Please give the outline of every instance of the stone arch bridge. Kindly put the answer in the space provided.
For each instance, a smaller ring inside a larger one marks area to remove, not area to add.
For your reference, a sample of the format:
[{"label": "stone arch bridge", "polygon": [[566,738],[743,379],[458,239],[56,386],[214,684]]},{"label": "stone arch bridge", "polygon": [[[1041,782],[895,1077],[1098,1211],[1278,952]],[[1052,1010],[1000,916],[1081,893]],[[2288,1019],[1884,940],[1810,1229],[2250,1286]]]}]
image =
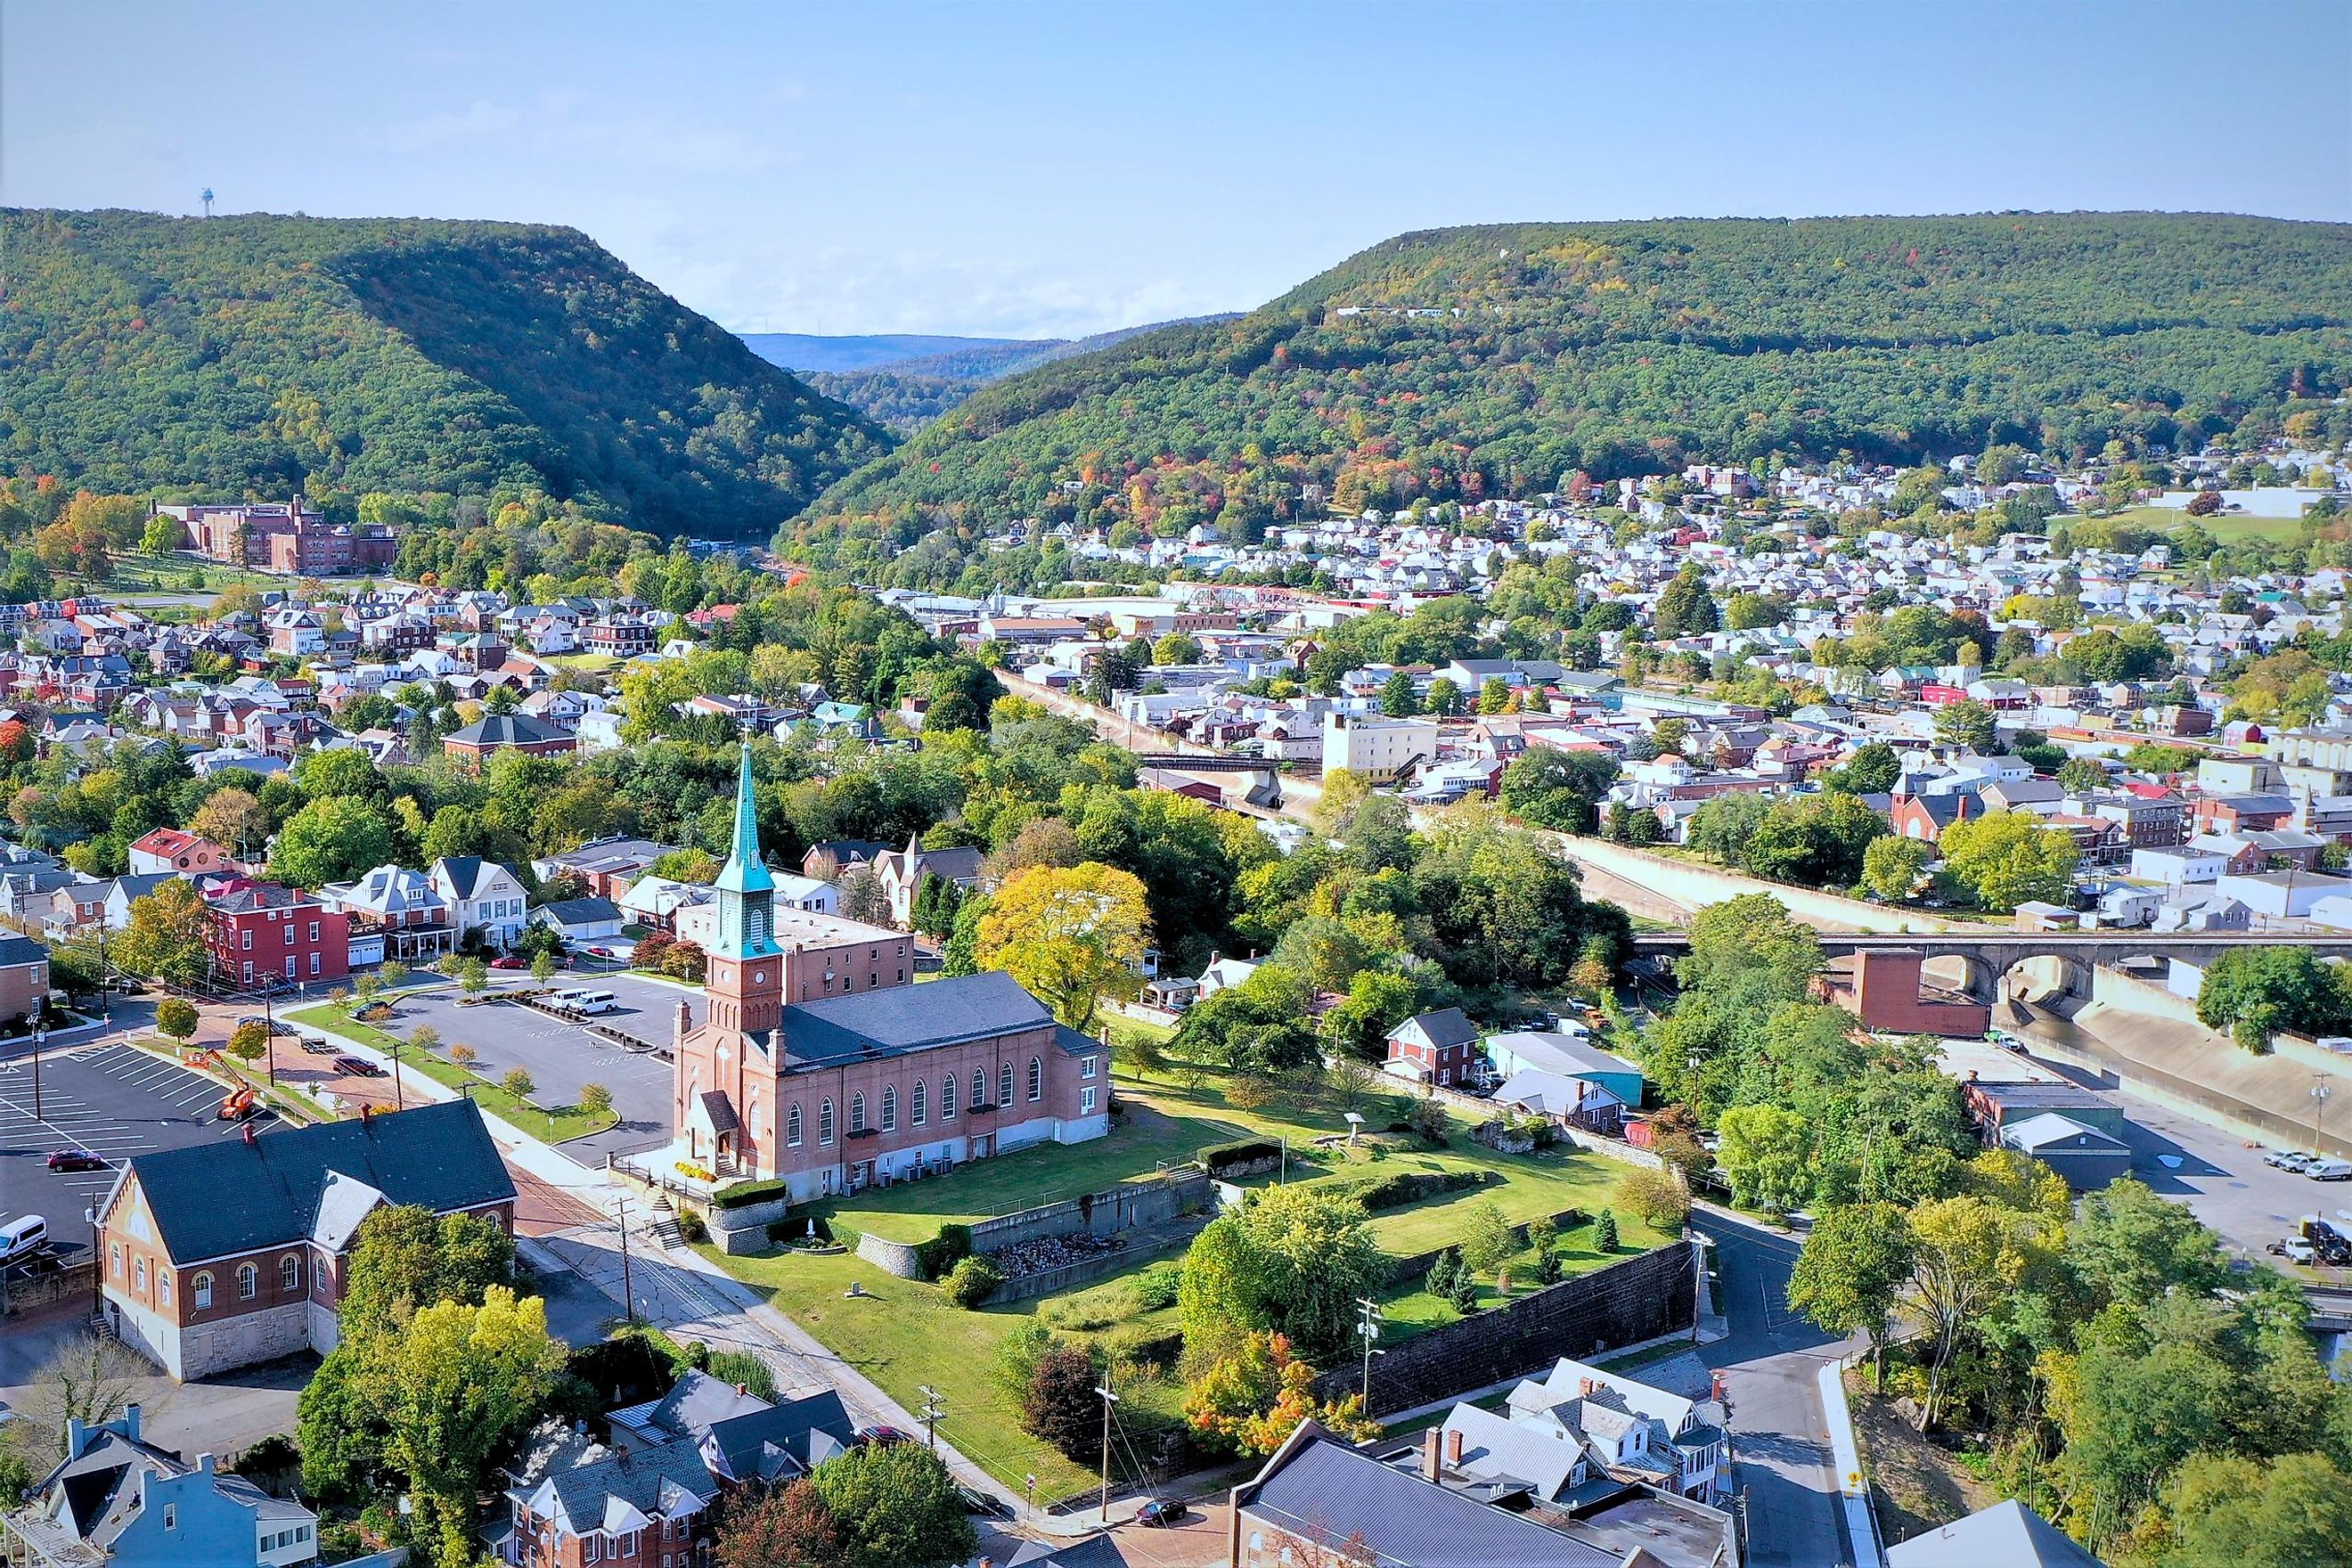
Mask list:
[{"label": "stone arch bridge", "polygon": [[[1910,952],[1926,959],[1958,958],[1964,963],[1964,988],[1972,1000],[1989,1005],[2000,1001],[2000,982],[2015,966],[2033,959],[2059,959],[2069,994],[2089,995],[2092,968],[2137,958],[2177,959],[2200,966],[2238,946],[2304,947],[2323,957],[2352,958],[2352,934],[2320,939],[2305,934],[2115,931],[2071,932],[2024,932],[1998,931],[1908,933],[1817,932],[1824,954],[1834,959],[1868,952]],[[1642,933],[1633,940],[1636,955],[1672,958],[1689,951],[1686,932]]]}]

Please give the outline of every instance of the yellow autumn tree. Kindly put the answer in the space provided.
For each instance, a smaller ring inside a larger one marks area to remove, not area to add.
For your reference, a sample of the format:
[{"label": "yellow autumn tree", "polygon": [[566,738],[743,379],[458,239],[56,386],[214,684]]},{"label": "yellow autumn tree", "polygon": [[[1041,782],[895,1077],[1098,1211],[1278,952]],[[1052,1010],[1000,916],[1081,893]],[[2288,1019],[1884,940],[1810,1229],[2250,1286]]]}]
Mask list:
[{"label": "yellow autumn tree", "polygon": [[1089,1029],[1103,999],[1133,994],[1139,984],[1139,967],[1150,932],[1145,888],[1136,876],[1091,860],[1071,868],[1034,867],[1011,877],[998,889],[980,922],[974,957],[981,967],[1006,972],[1046,1005],[1062,1024],[1081,1032]]}]

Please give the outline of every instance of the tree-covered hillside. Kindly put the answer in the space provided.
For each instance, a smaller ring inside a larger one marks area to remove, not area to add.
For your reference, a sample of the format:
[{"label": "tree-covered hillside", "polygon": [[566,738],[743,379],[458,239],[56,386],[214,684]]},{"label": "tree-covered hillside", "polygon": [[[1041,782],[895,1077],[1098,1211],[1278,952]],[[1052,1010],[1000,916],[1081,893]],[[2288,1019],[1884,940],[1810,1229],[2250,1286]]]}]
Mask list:
[{"label": "tree-covered hillside", "polygon": [[297,486],[332,511],[371,490],[461,491],[522,483],[660,531],[763,536],[843,473],[887,451],[889,437],[865,416],[821,396],[643,279],[576,230],[513,224],[240,216],[201,221],[137,212],[0,211],[0,464],[103,490],[282,496]]},{"label": "tree-covered hillside", "polygon": [[992,384],[829,492],[782,541],[877,570],[881,553],[933,536],[898,575],[950,578],[964,562],[959,534],[1025,516],[1122,521],[1167,535],[1204,521],[1241,534],[1297,511],[1311,483],[1342,508],[1541,492],[1576,468],[1601,479],[1680,468],[1685,461],[1855,457],[1906,462],[2011,440],[2064,455],[2205,437],[2272,417],[2291,399],[2338,392],[2352,371],[2352,226],[2197,215],[2021,214],[1948,217],[1492,226],[1405,235],[1367,250],[1242,319],[1168,328]]}]

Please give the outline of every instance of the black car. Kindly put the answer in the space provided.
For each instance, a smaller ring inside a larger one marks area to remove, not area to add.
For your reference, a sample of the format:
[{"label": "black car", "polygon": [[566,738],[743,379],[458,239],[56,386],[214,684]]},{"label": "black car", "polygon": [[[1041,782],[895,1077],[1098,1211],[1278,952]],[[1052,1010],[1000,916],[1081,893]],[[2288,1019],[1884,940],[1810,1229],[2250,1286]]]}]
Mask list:
[{"label": "black car", "polygon": [[262,1026],[271,1035],[280,1037],[296,1037],[300,1032],[294,1026],[283,1021],[259,1016],[246,1016],[236,1019],[236,1027],[241,1028],[250,1025]]},{"label": "black car", "polygon": [[966,1514],[992,1519],[1012,1519],[1013,1510],[1002,1501],[974,1489],[959,1484],[957,1489]]},{"label": "black car", "polygon": [[336,1057],[333,1065],[341,1071],[349,1075],[368,1078],[377,1078],[386,1076],[386,1068],[368,1060],[349,1054]]},{"label": "black car", "polygon": [[1136,1515],[1138,1523],[1149,1527],[1172,1527],[1189,1516],[1189,1508],[1182,1500],[1164,1497],[1156,1497],[1145,1501]]}]

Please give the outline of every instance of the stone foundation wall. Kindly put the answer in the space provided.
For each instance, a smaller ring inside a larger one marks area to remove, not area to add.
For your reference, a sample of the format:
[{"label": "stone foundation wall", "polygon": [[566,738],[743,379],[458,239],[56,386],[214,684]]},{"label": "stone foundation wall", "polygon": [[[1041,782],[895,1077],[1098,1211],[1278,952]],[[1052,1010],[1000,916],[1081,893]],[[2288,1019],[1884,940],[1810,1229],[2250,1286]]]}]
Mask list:
[{"label": "stone foundation wall", "polygon": [[[1691,1244],[1676,1243],[1541,1290],[1391,1345],[1375,1365],[1370,1405],[1373,1415],[1412,1409],[1517,1376],[1542,1373],[1564,1355],[1586,1361],[1622,1347],[1691,1331],[1696,1320],[1695,1261]],[[1340,1398],[1360,1391],[1360,1362],[1323,1373],[1312,1387],[1318,1398]]]}]

